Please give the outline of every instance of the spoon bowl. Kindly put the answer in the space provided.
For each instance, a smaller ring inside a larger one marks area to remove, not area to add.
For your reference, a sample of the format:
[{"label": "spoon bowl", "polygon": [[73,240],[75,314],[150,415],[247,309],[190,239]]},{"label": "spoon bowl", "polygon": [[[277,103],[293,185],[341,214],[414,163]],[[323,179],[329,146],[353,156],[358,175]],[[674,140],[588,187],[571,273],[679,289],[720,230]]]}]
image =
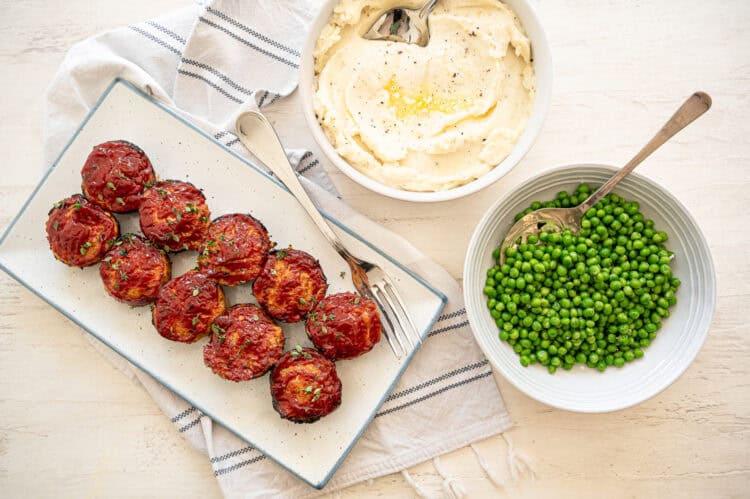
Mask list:
[{"label": "spoon bowl", "polygon": [[429,30],[427,19],[437,3],[437,0],[429,0],[417,9],[402,7],[391,8],[380,15],[377,19],[363,35],[363,38],[370,40],[383,40],[427,46],[429,39]]}]

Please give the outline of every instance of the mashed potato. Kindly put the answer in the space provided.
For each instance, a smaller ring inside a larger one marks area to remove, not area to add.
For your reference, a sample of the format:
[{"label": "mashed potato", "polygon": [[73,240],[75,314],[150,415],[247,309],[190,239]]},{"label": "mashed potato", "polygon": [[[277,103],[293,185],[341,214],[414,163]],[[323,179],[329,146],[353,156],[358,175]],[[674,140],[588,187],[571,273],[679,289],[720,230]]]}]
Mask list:
[{"label": "mashed potato", "polygon": [[392,0],[341,0],[321,34],[315,49],[314,109],[320,124],[337,152],[358,170],[383,184],[410,191],[438,191],[454,188],[482,176],[507,157],[524,130],[532,109],[535,95],[530,43],[514,12],[499,0],[441,0],[429,18],[431,38],[427,47],[394,42],[365,40],[360,36],[382,12],[394,6]]}]

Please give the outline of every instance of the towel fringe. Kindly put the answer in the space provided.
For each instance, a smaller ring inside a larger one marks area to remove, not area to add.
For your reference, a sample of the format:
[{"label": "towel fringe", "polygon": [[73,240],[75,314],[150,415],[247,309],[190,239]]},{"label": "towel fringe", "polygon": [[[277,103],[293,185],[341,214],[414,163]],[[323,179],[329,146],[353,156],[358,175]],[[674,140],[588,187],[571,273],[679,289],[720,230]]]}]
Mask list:
[{"label": "towel fringe", "polygon": [[401,473],[405,480],[412,488],[417,495],[419,497],[423,499],[429,499],[429,497],[424,491],[416,482],[410,474],[407,469],[402,469]]},{"label": "towel fringe", "polygon": [[440,457],[436,456],[433,460],[433,464],[438,473],[443,479],[442,487],[446,494],[452,499],[463,499],[466,493],[459,481],[455,478],[446,474],[441,465]]},{"label": "towel fringe", "polygon": [[478,462],[480,466],[488,477],[493,483],[497,487],[501,488],[505,488],[505,484],[503,480],[501,480],[495,472],[490,469],[489,465],[485,459],[480,453],[476,447],[473,443],[469,445],[473,451]]},{"label": "towel fringe", "polygon": [[507,456],[507,463],[512,481],[517,481],[518,477],[526,471],[534,480],[536,477],[536,473],[531,463],[530,458],[523,454],[515,451],[511,438],[505,433],[501,433],[502,438],[504,439],[508,447]]}]

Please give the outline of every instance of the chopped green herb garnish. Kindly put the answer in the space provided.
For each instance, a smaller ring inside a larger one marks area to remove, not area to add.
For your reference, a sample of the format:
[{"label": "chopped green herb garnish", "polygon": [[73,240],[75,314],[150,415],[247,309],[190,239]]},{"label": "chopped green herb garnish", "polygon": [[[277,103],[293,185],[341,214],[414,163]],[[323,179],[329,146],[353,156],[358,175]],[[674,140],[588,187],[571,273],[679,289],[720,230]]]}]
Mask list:
[{"label": "chopped green herb garnish", "polygon": [[305,305],[307,304],[307,300],[306,300],[302,297],[299,298],[299,302],[301,305]]},{"label": "chopped green herb garnish", "polygon": [[220,343],[224,343],[225,339],[226,331],[222,328],[215,324],[212,324],[211,327],[212,332],[216,335],[217,339]]},{"label": "chopped green herb garnish", "polygon": [[192,296],[197,296],[200,292],[200,288],[198,287],[194,287],[192,291]]},{"label": "chopped green herb garnish", "polygon": [[197,325],[198,324],[200,320],[199,316],[195,316],[191,321],[193,326]]},{"label": "chopped green herb garnish", "polygon": [[356,297],[354,300],[354,304],[359,304],[360,302],[360,297]]},{"label": "chopped green herb garnish", "polygon": [[110,181],[106,183],[106,185],[107,187],[112,190],[116,190],[116,188],[113,182]]},{"label": "chopped green herb garnish", "polygon": [[116,197],[116,202],[121,205],[123,205],[125,204],[124,200],[120,197]]},{"label": "chopped green herb garnish", "polygon": [[152,187],[154,185],[152,181],[146,181],[144,184],[145,187],[148,188]]},{"label": "chopped green herb garnish", "polygon": [[75,210],[79,210],[81,207],[81,203],[78,201],[72,205],[73,209]]},{"label": "chopped green herb garnish", "polygon": [[273,269],[270,269],[269,273],[272,275],[277,275],[277,271],[276,270],[272,268]]},{"label": "chopped green herb garnish", "polygon": [[324,334],[328,332],[327,327],[323,326],[322,325],[321,330]]},{"label": "chopped green herb garnish", "polygon": [[121,172],[123,171],[118,171],[118,176],[123,179],[128,179],[128,177],[123,173]]},{"label": "chopped green herb garnish", "polygon": [[127,250],[123,249],[120,249],[119,252],[120,255],[123,256],[127,256],[128,253]]},{"label": "chopped green herb garnish", "polygon": [[250,320],[254,321],[258,321],[259,320],[259,316],[256,314],[255,314],[250,317]]},{"label": "chopped green herb garnish", "polygon": [[295,348],[297,352],[302,352],[302,348],[298,343]]},{"label": "chopped green herb garnish", "polygon": [[304,389],[305,393],[312,393],[313,389],[314,388],[310,385],[309,385]]},{"label": "chopped green herb garnish", "polygon": [[205,216],[201,216],[199,219],[200,222],[204,222],[204,223],[208,222],[208,218]]},{"label": "chopped green herb garnish", "polygon": [[313,398],[312,399],[313,402],[317,401],[320,397],[321,393],[321,388],[319,387],[315,389]]},{"label": "chopped green herb garnish", "polygon": [[53,223],[53,227],[55,231],[57,231],[59,226],[59,221],[58,223],[57,221]]},{"label": "chopped green herb garnish", "polygon": [[346,274],[346,272],[345,271],[341,271],[339,274],[341,279],[345,278]]},{"label": "chopped green herb garnish", "polygon": [[85,255],[86,254],[88,249],[93,246],[93,243],[89,241],[86,241],[80,248],[80,253],[81,255]]},{"label": "chopped green herb garnish", "polygon": [[[240,349],[240,351],[252,345],[253,344],[253,340],[249,338],[246,338],[244,342]],[[239,351],[238,354],[239,356]]]},{"label": "chopped green herb garnish", "polygon": [[180,239],[179,235],[172,233],[171,232],[171,237],[175,242],[179,242],[180,240]]},{"label": "chopped green herb garnish", "polygon": [[102,200],[104,199],[102,194],[100,192],[97,196],[97,197],[100,201],[104,201]]},{"label": "chopped green herb garnish", "polygon": [[221,241],[225,241],[225,236],[222,234],[219,235],[219,240]]},{"label": "chopped green herb garnish", "polygon": [[288,255],[285,251],[281,250],[276,252],[276,256],[278,260],[282,260],[283,259]]}]

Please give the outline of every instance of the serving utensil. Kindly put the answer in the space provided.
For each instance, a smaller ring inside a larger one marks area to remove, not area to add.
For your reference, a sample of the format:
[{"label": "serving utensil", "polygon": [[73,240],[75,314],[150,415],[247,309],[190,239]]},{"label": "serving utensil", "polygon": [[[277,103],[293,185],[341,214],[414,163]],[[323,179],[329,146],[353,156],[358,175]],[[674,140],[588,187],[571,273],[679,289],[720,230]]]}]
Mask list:
[{"label": "serving utensil", "polygon": [[401,6],[389,9],[382,14],[378,18],[362,36],[369,40],[385,40],[405,43],[416,44],[423,47],[427,45],[430,36],[427,18],[434,8],[438,0],[428,0],[419,8],[415,9]]},{"label": "serving utensil", "polygon": [[240,142],[275,174],[297,200],[329,243],[349,265],[354,286],[360,294],[373,300],[381,311],[384,334],[394,354],[399,358],[421,344],[421,339],[409,315],[404,302],[392,281],[385,271],[376,264],[360,259],[349,252],[318,210],[300,183],[296,173],[289,162],[276,132],[265,116],[258,111],[249,111],[240,115],[236,122],[236,129]]},{"label": "serving utensil", "polygon": [[570,208],[543,208],[529,213],[517,221],[508,232],[500,246],[500,264],[504,263],[507,248],[516,246],[520,240],[524,244],[529,236],[538,234],[543,230],[551,230],[559,232],[567,230],[577,234],[581,228],[581,222],[586,211],[612,191],[618,183],[630,173],[644,160],[677,133],[703,114],[710,108],[712,102],[710,96],[703,92],[696,92],[688,98],[665,124],[641,150],[622,168],[588,198],[577,206]]}]

